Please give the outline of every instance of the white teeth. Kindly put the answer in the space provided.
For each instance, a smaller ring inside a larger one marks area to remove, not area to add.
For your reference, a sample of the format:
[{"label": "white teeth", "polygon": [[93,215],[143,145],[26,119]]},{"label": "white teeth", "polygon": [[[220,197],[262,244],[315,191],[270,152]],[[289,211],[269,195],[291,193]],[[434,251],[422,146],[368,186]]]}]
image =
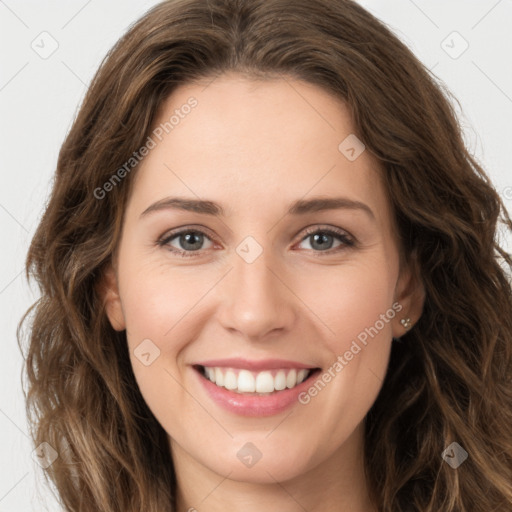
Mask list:
[{"label": "white teeth", "polygon": [[215,381],[218,386],[223,386],[224,384],[224,376],[220,368],[216,368],[215,371]]},{"label": "white teeth", "polygon": [[288,388],[292,388],[297,382],[297,374],[295,369],[291,369],[287,376],[286,383],[286,384]]},{"label": "white teeth", "polygon": [[261,393],[270,393],[274,391],[274,379],[269,371],[265,371],[258,374],[256,380],[256,384],[255,388],[256,392]]},{"label": "white teeth", "polygon": [[254,377],[250,371],[246,370],[241,370],[238,376],[238,391],[243,392],[255,392],[255,381]]},{"label": "white teeth", "polygon": [[284,390],[286,387],[286,376],[285,371],[281,370],[279,371],[278,371],[274,379],[274,386],[275,390]]},{"label": "white teeth", "polygon": [[295,387],[306,379],[310,372],[308,369],[282,369],[271,371],[253,372],[244,369],[240,370],[231,368],[211,367],[204,367],[205,373],[207,378],[218,386],[240,393],[256,393],[267,394]]},{"label": "white teeth", "polygon": [[304,381],[307,376],[308,372],[308,370],[306,369],[302,369],[297,372],[297,383],[300,383]]},{"label": "white teeth", "polygon": [[237,389],[238,385],[238,380],[236,375],[232,370],[228,370],[225,375],[224,383],[224,387],[229,390],[233,390]]}]

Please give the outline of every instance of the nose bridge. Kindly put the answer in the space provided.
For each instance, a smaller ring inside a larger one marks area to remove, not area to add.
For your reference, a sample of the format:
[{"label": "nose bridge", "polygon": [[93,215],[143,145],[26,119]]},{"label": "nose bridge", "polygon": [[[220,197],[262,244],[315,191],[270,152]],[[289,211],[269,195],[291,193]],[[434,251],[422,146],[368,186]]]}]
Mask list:
[{"label": "nose bridge", "polygon": [[220,318],[224,327],[228,329],[235,329],[245,336],[253,338],[259,338],[271,331],[288,326],[293,319],[293,305],[291,301],[293,294],[291,294],[278,276],[280,267],[273,255],[269,244],[265,248],[252,237],[247,237],[237,246],[236,251],[233,255],[233,268],[227,279]]}]

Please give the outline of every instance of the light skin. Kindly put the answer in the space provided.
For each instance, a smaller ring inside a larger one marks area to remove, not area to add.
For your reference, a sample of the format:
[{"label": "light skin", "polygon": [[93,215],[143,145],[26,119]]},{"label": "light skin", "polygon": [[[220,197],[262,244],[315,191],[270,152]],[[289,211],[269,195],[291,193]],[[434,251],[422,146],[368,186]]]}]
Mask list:
[{"label": "light skin", "polygon": [[[400,268],[396,232],[378,163],[367,150],[350,162],[337,146],[355,131],[345,103],[318,87],[291,78],[257,81],[229,73],[209,82],[182,85],[163,103],[156,125],[166,120],[193,95],[199,104],[152,149],[137,171],[125,215],[117,257],[105,275],[104,298],[113,329],[126,330],[132,366],[143,397],[168,435],[178,480],[178,511],[259,511],[265,508],[282,512],[317,511],[372,512],[363,471],[364,419],[379,392],[386,372],[392,340],[405,334],[400,318],[419,319],[424,299],[423,287],[410,266]],[[297,361],[326,370],[347,351],[359,334],[377,322],[397,302],[402,308],[307,405],[297,403],[282,413],[264,417],[245,417],[225,410],[208,397],[192,365],[201,360],[237,357],[255,360],[278,358]],[[215,201],[224,208],[224,217],[167,208],[140,215],[151,205],[168,196]],[[293,202],[318,197],[340,197],[366,204],[372,214],[361,208],[342,208],[298,214],[286,213]],[[205,232],[205,237],[193,240],[195,251],[178,235],[160,247],[156,241],[178,228]],[[145,338],[159,348],[161,354],[147,367],[133,353]],[[264,251],[250,264],[235,250],[250,235]],[[263,454],[252,468],[242,464],[236,453],[249,441]],[[334,234],[315,244],[314,232],[334,228],[356,243],[352,247]],[[195,255],[183,258],[171,249]]]}]

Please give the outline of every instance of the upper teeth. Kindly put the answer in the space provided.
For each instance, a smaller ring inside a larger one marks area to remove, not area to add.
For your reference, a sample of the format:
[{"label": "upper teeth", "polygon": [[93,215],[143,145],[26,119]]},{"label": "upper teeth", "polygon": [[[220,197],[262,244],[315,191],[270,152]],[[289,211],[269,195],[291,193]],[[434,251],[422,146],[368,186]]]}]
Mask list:
[{"label": "upper teeth", "polygon": [[253,372],[243,369],[224,368],[216,367],[204,367],[206,376],[209,380],[217,385],[236,392],[245,392],[270,393],[294,387],[305,380],[309,373],[309,369],[285,369],[257,372]]}]

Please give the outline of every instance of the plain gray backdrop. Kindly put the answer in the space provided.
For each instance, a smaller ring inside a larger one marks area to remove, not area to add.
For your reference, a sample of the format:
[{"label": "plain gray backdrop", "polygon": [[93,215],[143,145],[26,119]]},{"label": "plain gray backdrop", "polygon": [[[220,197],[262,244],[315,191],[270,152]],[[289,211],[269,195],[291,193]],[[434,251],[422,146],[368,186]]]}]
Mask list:
[{"label": "plain gray backdrop", "polygon": [[[32,458],[32,447],[28,434],[20,376],[23,362],[15,337],[16,326],[24,312],[38,297],[37,289],[27,286],[23,271],[26,252],[48,197],[59,150],[95,71],[108,50],[134,21],[157,2],[150,0],[65,0],[46,1],[0,0],[0,153],[1,157],[0,218],[1,233],[0,298],[1,345],[0,370],[0,512],[60,511],[58,504],[47,489],[41,476],[43,471]],[[360,0],[362,4],[390,27],[455,95],[463,109],[459,113],[468,147],[488,172],[510,210],[512,205],[512,183],[510,150],[512,145],[512,30],[512,0]],[[510,246],[509,238],[503,241]]]}]

